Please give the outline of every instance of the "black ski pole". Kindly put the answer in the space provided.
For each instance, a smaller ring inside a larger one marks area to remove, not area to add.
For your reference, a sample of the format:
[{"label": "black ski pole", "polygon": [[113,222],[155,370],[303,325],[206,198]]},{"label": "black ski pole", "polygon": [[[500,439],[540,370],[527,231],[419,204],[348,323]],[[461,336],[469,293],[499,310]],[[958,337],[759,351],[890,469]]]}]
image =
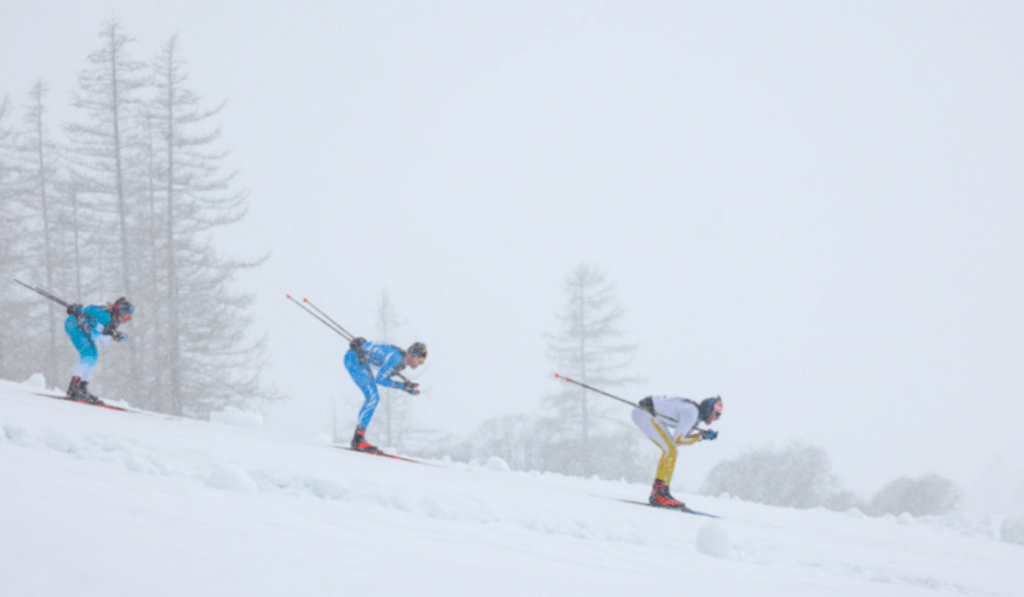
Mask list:
[{"label": "black ski pole", "polygon": [[[304,299],[302,303],[290,295],[286,295],[287,298],[339,335],[351,342],[355,337],[327,315],[315,307],[308,299]],[[397,376],[406,382],[411,381],[400,373],[396,372],[391,375]],[[379,367],[382,364],[372,355],[366,355],[373,360],[375,365]],[[324,315],[322,317],[305,305],[308,304]]]},{"label": "black ski pole", "polygon": [[[37,287],[31,286],[19,280],[11,278],[13,281],[41,295],[46,298],[59,304],[66,308],[70,306],[68,303],[45,291]],[[91,322],[96,323],[95,319],[78,310],[74,315],[83,317]]]},{"label": "black ski pole", "polygon": [[309,314],[318,320],[333,331],[347,340],[351,341],[353,337],[341,331],[333,326],[327,321],[315,313],[306,306],[290,295],[286,295],[286,298],[290,300]]},{"label": "black ski pole", "polygon": [[12,278],[12,282],[13,281],[43,296],[48,299],[53,301],[67,308],[69,305],[68,303],[41,289],[37,287],[31,286],[19,280]]},{"label": "black ski pole", "polygon": [[[638,404],[593,387],[565,376],[555,373],[555,377],[598,393],[632,406],[639,409],[644,410]],[[675,423],[679,423],[676,419],[655,413],[654,414]]]}]

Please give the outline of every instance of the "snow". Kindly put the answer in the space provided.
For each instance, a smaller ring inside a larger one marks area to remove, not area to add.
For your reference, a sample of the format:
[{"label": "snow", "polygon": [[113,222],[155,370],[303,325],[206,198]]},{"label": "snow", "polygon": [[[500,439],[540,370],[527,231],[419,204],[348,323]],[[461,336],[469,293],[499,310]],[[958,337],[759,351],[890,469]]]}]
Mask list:
[{"label": "snow", "polygon": [[263,415],[257,412],[247,412],[232,406],[228,406],[223,411],[211,412],[209,416],[209,420],[215,423],[251,429],[259,430],[263,428]]},{"label": "snow", "polygon": [[[1024,546],[1012,542],[1020,517],[973,519],[961,514],[939,517],[869,517],[858,511],[796,510],[752,504],[727,496],[677,495],[693,508],[722,516],[717,520],[624,503],[610,498],[646,499],[647,485],[511,470],[499,458],[471,466],[446,459],[417,464],[354,453],[315,441],[302,441],[250,428],[143,413],[125,413],[39,396],[35,386],[0,382],[0,595],[248,595],[604,595],[659,594],[671,587],[690,595],[811,597],[953,595],[1024,596]],[[677,476],[686,474],[686,459],[681,457]]]}]

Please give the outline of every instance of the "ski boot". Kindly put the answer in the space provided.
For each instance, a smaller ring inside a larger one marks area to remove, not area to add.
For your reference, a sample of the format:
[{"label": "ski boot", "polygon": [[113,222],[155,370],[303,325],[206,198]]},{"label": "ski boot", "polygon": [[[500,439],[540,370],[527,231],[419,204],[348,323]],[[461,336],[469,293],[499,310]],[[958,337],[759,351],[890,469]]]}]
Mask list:
[{"label": "ski boot", "polygon": [[357,428],[351,442],[351,448],[354,450],[374,454],[383,454],[383,451],[366,441],[365,436],[365,428]]},{"label": "ski boot", "polygon": [[685,504],[673,498],[669,492],[668,486],[661,479],[656,479],[649,498],[649,504],[655,507],[680,509],[686,507]]},{"label": "ski boot", "polygon": [[80,381],[80,377],[74,375],[71,379],[66,395],[66,399],[74,401],[84,401],[84,396],[82,392],[79,388]]},{"label": "ski boot", "polygon": [[66,398],[73,401],[85,402],[92,404],[100,404],[101,402],[97,397],[88,392],[88,382],[84,382],[77,376],[73,376],[67,392]]},{"label": "ski boot", "polygon": [[97,396],[90,394],[87,387],[89,382],[83,382],[79,382],[78,386],[81,392],[85,397],[83,401],[92,404],[104,404]]}]

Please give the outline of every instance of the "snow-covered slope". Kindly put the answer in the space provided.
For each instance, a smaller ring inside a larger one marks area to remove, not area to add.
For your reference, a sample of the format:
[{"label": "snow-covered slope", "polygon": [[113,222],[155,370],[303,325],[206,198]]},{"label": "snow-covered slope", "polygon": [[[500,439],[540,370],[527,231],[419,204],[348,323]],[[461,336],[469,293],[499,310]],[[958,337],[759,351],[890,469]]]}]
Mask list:
[{"label": "snow-covered slope", "polygon": [[370,456],[225,425],[146,414],[117,412],[34,395],[27,387],[0,380],[0,594],[60,596],[351,595],[698,595],[715,596],[1024,595],[1024,546],[999,542],[996,520],[869,518],[857,514],[773,508],[724,498],[681,495],[692,507],[722,515],[718,520],[626,504],[609,498],[644,499],[648,486],[505,470],[498,461],[482,466],[443,462],[421,465]]}]

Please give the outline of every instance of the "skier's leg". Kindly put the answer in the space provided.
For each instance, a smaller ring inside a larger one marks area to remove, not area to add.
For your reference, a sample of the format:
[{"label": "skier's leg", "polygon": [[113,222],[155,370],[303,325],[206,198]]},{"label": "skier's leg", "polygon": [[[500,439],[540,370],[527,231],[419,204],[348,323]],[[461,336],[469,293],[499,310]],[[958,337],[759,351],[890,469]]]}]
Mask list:
[{"label": "skier's leg", "polygon": [[669,489],[675,466],[677,450],[667,431],[648,412],[635,408],[632,414],[634,422],[659,448],[662,452],[656,471],[656,477],[649,500],[653,506],[676,508],[684,505],[670,495]]},{"label": "skier's leg", "polygon": [[358,356],[355,352],[350,350],[345,357],[345,366],[353,380],[363,393],[365,398],[364,403],[359,412],[357,419],[357,426],[350,446],[356,450],[373,453],[381,453],[381,451],[366,440],[365,435],[366,428],[372,418],[376,407],[379,401],[379,395],[376,388],[376,383],[366,365],[359,361]]},{"label": "skier's leg", "polygon": [[365,429],[369,423],[379,402],[379,395],[377,391],[376,384],[366,366],[359,362],[358,357],[354,351],[348,351],[344,360],[346,368],[354,382],[364,395],[365,399],[357,418],[358,427]]},{"label": "skier's leg", "polygon": [[96,346],[79,326],[75,317],[70,315],[65,323],[65,330],[72,343],[80,354],[80,359],[73,372],[72,382],[69,387],[68,396],[73,399],[86,398],[88,394],[84,387],[90,379],[98,360],[98,354]]}]

